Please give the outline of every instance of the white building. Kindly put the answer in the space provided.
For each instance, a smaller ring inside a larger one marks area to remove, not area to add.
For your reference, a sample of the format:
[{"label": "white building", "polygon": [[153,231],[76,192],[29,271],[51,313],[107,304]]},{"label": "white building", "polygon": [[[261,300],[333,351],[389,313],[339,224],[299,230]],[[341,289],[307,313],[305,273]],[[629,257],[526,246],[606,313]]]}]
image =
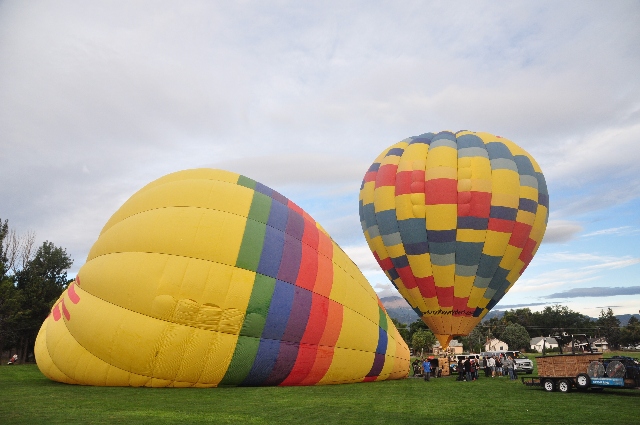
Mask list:
[{"label": "white building", "polygon": [[485,350],[483,351],[493,351],[508,350],[508,344],[500,340],[494,338],[494,339],[487,340],[485,344]]},{"label": "white building", "polygon": [[545,350],[553,349],[558,347],[558,343],[555,338],[549,337],[534,337],[536,338],[531,338],[530,343],[531,350],[534,350],[538,352],[543,352],[543,346]]}]

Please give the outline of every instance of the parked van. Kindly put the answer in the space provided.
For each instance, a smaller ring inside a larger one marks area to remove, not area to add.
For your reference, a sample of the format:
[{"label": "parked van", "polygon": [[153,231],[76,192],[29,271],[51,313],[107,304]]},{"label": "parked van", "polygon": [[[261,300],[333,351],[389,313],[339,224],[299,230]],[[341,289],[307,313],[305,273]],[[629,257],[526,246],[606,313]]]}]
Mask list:
[{"label": "parked van", "polygon": [[518,351],[499,350],[497,351],[482,352],[480,355],[484,357],[494,356],[498,357],[501,353],[504,356],[512,356],[514,360],[516,372],[524,373],[529,374],[533,372],[533,365],[532,361]]}]

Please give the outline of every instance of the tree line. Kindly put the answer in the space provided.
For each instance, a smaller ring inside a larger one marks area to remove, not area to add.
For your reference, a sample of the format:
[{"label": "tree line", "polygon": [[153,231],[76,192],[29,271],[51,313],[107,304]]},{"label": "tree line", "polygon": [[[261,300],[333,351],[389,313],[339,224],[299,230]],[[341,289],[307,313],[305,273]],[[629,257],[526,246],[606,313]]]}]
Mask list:
[{"label": "tree line", "polygon": [[43,322],[50,312],[53,305],[71,281],[67,277],[67,271],[74,262],[63,248],[55,246],[52,242],[47,241],[35,248],[35,233],[31,232],[21,235],[9,227],[8,220],[0,220],[0,353],[7,351],[18,354],[20,363],[31,359],[37,334]]},{"label": "tree line", "polygon": [[[523,351],[530,351],[530,340],[532,336],[552,336],[566,334],[584,334],[592,338],[605,338],[612,349],[629,346],[636,346],[640,344],[640,321],[633,315],[626,326],[621,326],[619,319],[615,315],[611,308],[601,311],[600,317],[596,320],[561,305],[546,306],[542,311],[533,312],[528,308],[508,310],[500,317],[493,317],[478,324],[468,336],[458,336],[457,340],[463,344],[464,352],[480,352],[484,350],[484,346],[487,339],[496,338],[505,342],[512,348]],[[422,320],[419,319],[408,325],[393,320],[406,343],[417,352],[423,351],[430,352],[436,341],[435,337]]]}]

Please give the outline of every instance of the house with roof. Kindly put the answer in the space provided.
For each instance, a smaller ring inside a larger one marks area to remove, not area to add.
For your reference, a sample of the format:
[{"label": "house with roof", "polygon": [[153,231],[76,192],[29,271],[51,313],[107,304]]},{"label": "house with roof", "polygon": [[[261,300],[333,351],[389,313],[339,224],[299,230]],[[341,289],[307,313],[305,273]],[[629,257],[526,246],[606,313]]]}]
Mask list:
[{"label": "house with roof", "polygon": [[492,339],[487,339],[486,344],[485,342],[484,350],[485,352],[494,351],[508,350],[508,344],[503,341],[499,340],[499,339],[494,338]]},{"label": "house with roof", "polygon": [[455,339],[450,342],[448,347],[446,350],[442,350],[440,342],[436,342],[436,343],[433,347],[433,353],[436,355],[442,354],[455,355],[463,353],[463,344]]},{"label": "house with roof", "polygon": [[607,342],[606,338],[602,337],[600,338],[589,338],[588,341],[592,348],[599,352],[604,352],[609,350],[608,342]]},{"label": "house with roof", "polygon": [[531,350],[534,350],[538,352],[542,352],[543,348],[547,350],[555,348],[558,348],[558,343],[556,339],[551,337],[543,337],[539,337],[531,338],[530,342],[530,346]]}]

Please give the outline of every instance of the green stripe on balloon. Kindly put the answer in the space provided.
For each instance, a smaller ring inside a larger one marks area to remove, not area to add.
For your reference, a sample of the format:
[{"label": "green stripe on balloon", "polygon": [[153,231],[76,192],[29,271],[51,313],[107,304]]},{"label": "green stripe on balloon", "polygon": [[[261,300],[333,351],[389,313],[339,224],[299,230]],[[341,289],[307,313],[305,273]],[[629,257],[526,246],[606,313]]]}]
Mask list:
[{"label": "green stripe on balloon", "polygon": [[260,336],[264,328],[275,286],[275,279],[261,274],[256,273],[251,295],[244,320],[232,359],[220,385],[240,385],[248,375],[251,370],[257,354],[260,343]]}]

